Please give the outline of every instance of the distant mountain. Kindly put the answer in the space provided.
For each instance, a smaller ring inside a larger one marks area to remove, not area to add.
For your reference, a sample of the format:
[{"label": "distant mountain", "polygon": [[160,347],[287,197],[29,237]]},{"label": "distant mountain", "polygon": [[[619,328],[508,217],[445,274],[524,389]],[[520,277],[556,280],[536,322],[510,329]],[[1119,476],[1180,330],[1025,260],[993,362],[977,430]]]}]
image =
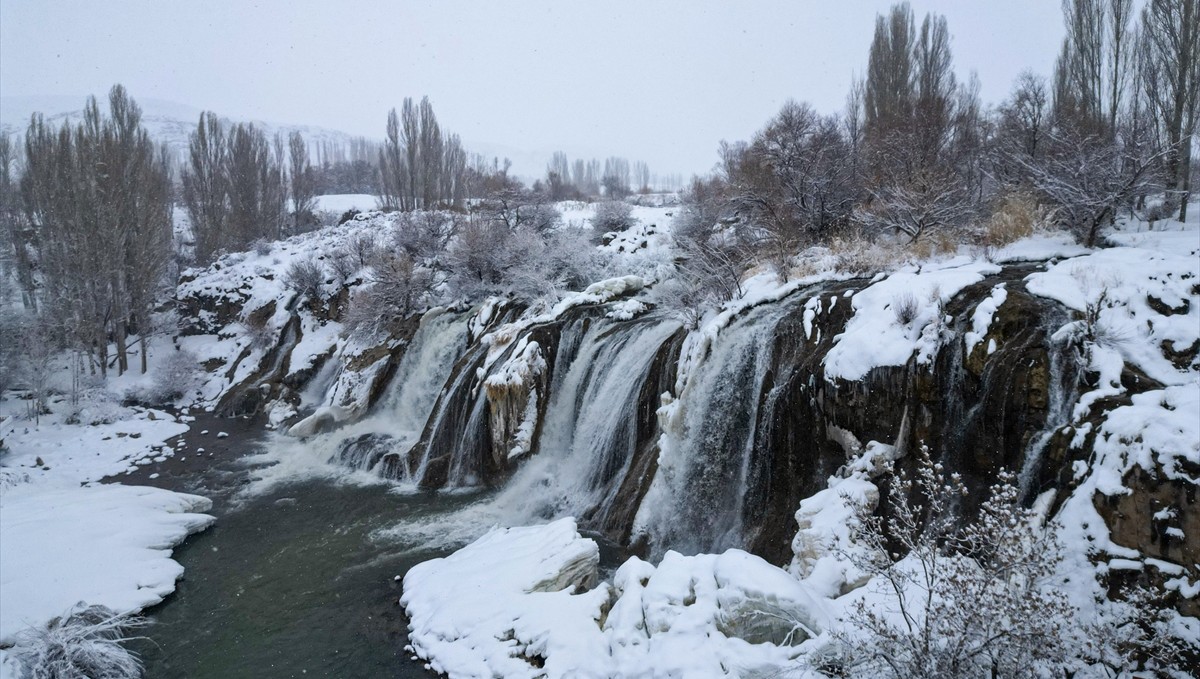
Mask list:
[{"label": "distant mountain", "polygon": [[[24,132],[33,113],[40,111],[50,123],[60,124],[65,120],[76,120],[81,116],[86,100],[86,96],[0,96],[0,130],[10,134]],[[137,102],[143,112],[143,123],[153,138],[166,143],[183,158],[187,148],[189,135],[195,130],[202,109],[168,100],[138,97]],[[465,139],[464,144],[468,153],[479,154],[489,159],[498,158],[502,164],[505,157],[511,161],[510,175],[529,183],[544,176],[547,165],[556,150],[564,150],[570,158],[605,158],[604,153],[579,148],[563,147],[559,149],[521,149],[491,142]],[[348,148],[350,141],[362,137],[337,130],[314,126],[241,119],[222,115],[227,120],[238,122],[252,122],[271,136],[277,132],[287,135],[298,130],[308,142],[315,160],[315,151],[324,141]],[[98,97],[103,107],[106,103],[105,97]],[[382,142],[382,132],[376,139]]]},{"label": "distant mountain", "polygon": [[[22,132],[25,128],[34,112],[42,113],[48,122],[59,124],[64,121],[80,119],[87,97],[53,96],[0,96],[0,129],[7,133]],[[168,144],[175,151],[186,152],[189,136],[196,128],[202,109],[172,101],[150,98],[135,99],[142,110],[143,124],[154,139]],[[237,122],[252,122],[270,135],[281,133],[286,136],[293,131],[299,131],[314,149],[323,141],[346,146],[357,136],[343,132],[320,127],[253,120],[248,121],[227,117],[225,119]],[[107,102],[100,97],[102,107]]]}]

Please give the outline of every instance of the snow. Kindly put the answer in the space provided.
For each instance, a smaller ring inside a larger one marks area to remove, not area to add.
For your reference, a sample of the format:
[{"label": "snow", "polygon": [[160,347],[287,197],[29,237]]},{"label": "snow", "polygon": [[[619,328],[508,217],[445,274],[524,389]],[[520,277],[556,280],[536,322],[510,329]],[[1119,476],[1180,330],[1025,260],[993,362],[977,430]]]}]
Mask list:
[{"label": "snow", "polygon": [[[1003,283],[994,287],[990,296],[978,305],[972,316],[972,325],[970,330],[966,332],[964,338],[967,356],[971,354],[976,346],[987,336],[988,330],[995,313],[1007,298],[1007,291]],[[988,349],[989,354],[994,351],[994,338],[990,343]]]},{"label": "snow", "polygon": [[418,564],[405,577],[401,602],[410,618],[411,650],[434,670],[455,677],[583,677],[650,676],[709,677],[779,671],[792,666],[800,652],[798,644],[827,624],[829,609],[789,574],[748,553],[733,549],[721,555],[685,556],[669,551],[657,567],[633,557],[618,569],[611,584],[602,583],[587,591],[596,578],[599,551],[594,541],[579,536],[573,518],[538,526],[494,530],[449,557]]},{"label": "snow", "polygon": [[1088,249],[1076,243],[1072,235],[1062,232],[1038,233],[998,248],[989,254],[989,258],[992,262],[1006,264],[1043,261],[1058,258],[1079,256],[1087,253]]},{"label": "snow", "polygon": [[1200,381],[1132,395],[1132,404],[1117,407],[1109,412],[1098,430],[1093,447],[1095,458],[1092,465],[1094,474],[1098,474],[1097,489],[1108,496],[1128,492],[1121,482],[1126,473],[1136,465],[1153,474],[1160,470],[1167,479],[1184,481],[1192,485],[1200,484],[1200,479],[1188,473],[1188,468],[1195,469],[1200,463]]},{"label": "snow", "polygon": [[[0,644],[7,643],[25,626],[45,624],[81,601],[126,613],[157,603],[172,591],[184,568],[171,559],[171,548],[192,533],[206,528],[214,519],[202,513],[212,506],[206,498],[147,487],[94,484],[101,478],[164,462],[176,453],[165,441],[188,430],[188,424],[160,410],[105,404],[109,422],[68,424],[73,407],[63,396],[50,401],[50,413],[33,422],[22,413],[27,403],[10,392],[0,404],[6,451],[0,459],[0,603]],[[0,677],[16,671],[0,657]],[[95,392],[93,399],[107,398]]]},{"label": "snow", "polygon": [[74,485],[125,472],[137,461],[173,455],[173,450],[162,445],[162,441],[187,431],[187,425],[161,410],[113,406],[112,422],[93,424],[67,424],[70,408],[65,399],[60,397],[50,404],[52,412],[36,421],[26,419],[21,412],[26,403],[10,394],[0,405],[1,422],[0,437],[11,450],[3,458],[3,467],[19,469],[33,480]]},{"label": "snow", "polygon": [[154,488],[113,485],[47,489],[39,485],[25,484],[5,490],[0,497],[0,573],[0,601],[0,643],[7,642],[25,626],[44,624],[81,601],[103,605],[120,612],[136,611],[159,602],[172,591],[184,568],[170,558],[171,548],[190,534],[210,526],[214,518],[201,513],[212,507],[208,499]]},{"label": "snow", "polygon": [[[607,587],[576,595],[573,590],[593,583],[600,557],[596,543],[578,536],[574,520],[564,519],[542,527],[496,529],[448,557],[419,564],[406,573],[401,601],[409,617],[411,651],[428,662],[435,671],[457,677],[532,677],[541,675],[523,656],[548,658],[544,671],[552,676],[570,676],[580,651],[595,659],[606,654],[598,622],[608,598]],[[599,676],[590,671],[576,676]]]},{"label": "snow", "polygon": [[[1200,273],[1200,242],[1173,251],[1158,241],[1164,236],[1173,243],[1177,232],[1167,234],[1149,233],[1138,234],[1142,240],[1138,247],[1118,247],[1099,250],[1084,256],[1058,262],[1043,272],[1032,274],[1027,278],[1026,287],[1032,293],[1058,301],[1069,308],[1082,312],[1090,306],[1101,306],[1097,326],[1103,348],[1115,350],[1123,361],[1136,366],[1152,378],[1165,384],[1177,384],[1194,379],[1187,371],[1182,372],[1163,355],[1162,344],[1167,341],[1180,351],[1200,340],[1200,296],[1193,292]],[[1183,311],[1164,315],[1151,304]]]},{"label": "snow", "polygon": [[335,213],[339,216],[352,209],[364,212],[376,209],[379,203],[378,197],[372,194],[329,194],[315,197],[316,205],[314,211],[322,211]]},{"label": "snow", "polygon": [[[850,300],[855,312],[824,359],[826,380],[861,381],[873,368],[905,365],[915,354],[919,364],[928,364],[942,340],[942,305],[964,288],[1000,271],[1000,267],[990,263],[958,258],[924,266],[908,265],[855,294]],[[893,306],[911,299],[917,310],[912,321],[902,324]]]}]

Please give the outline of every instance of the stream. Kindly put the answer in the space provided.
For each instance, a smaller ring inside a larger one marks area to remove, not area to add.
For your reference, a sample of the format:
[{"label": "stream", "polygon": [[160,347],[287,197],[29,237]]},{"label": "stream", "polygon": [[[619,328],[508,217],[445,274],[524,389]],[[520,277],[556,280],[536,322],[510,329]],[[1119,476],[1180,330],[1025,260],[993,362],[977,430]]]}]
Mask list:
[{"label": "stream", "polygon": [[[177,547],[173,557],[187,569],[174,594],[144,613],[152,622],[130,646],[143,658],[148,678],[304,677],[433,677],[405,653],[406,620],[398,603],[401,587],[396,578],[421,561],[447,554],[452,547],[426,548],[418,536],[386,531],[402,521],[409,524],[431,522],[480,498],[482,493],[398,493],[392,484],[316,475],[279,481],[260,491],[250,482],[270,467],[254,455],[262,451],[266,438],[259,423],[200,416],[183,438],[189,450],[154,468],[113,480],[166,487],[211,497],[216,524]],[[217,430],[229,433],[228,438],[215,438]]]}]

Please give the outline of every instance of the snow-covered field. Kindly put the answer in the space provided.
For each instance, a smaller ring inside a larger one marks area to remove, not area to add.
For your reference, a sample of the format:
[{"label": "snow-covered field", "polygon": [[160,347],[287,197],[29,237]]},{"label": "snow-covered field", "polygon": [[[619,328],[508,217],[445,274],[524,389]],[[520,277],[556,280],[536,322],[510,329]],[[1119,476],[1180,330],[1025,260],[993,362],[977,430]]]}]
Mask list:
[{"label": "snow-covered field", "polygon": [[[101,397],[82,409],[79,423],[67,423],[72,409],[64,398],[51,399],[51,412],[35,421],[26,417],[27,403],[11,391],[0,404],[0,435],[6,447],[0,468],[0,645],[9,645],[23,628],[40,627],[81,603],[105,606],[117,612],[135,612],[160,601],[173,590],[184,569],[170,557],[173,546],[211,524],[214,518],[205,514],[212,504],[205,498],[148,487],[96,483],[102,479],[176,454],[164,441],[189,429],[187,424],[162,411],[121,406]],[[17,676],[17,670],[0,650],[0,677]]]},{"label": "snow-covered field", "polygon": [[334,213],[339,216],[350,210],[356,210],[364,212],[376,209],[378,205],[378,197],[371,194],[330,194],[317,196],[315,211]]}]

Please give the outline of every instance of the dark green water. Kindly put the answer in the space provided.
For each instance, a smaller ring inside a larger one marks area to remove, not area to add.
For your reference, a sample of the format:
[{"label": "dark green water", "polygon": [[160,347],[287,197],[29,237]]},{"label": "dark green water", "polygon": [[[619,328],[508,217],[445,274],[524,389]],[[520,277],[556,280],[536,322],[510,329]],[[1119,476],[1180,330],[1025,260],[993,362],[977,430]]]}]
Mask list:
[{"label": "dark green water", "polygon": [[[152,621],[132,647],[144,660],[147,679],[204,679],[320,677],[355,678],[434,677],[405,652],[407,623],[398,604],[401,583],[394,580],[416,563],[448,553],[424,547],[416,537],[378,536],[379,531],[400,524],[437,523],[438,518],[479,499],[479,495],[397,494],[386,484],[357,484],[319,477],[277,486],[259,494],[242,492],[255,472],[246,457],[261,448],[261,428],[252,423],[203,417],[184,435],[191,453],[113,481],[156,485],[212,497],[216,524],[177,547],[173,557],[187,569],[174,594],[161,604],[143,613]],[[229,438],[216,439],[216,431],[229,431]]]}]

